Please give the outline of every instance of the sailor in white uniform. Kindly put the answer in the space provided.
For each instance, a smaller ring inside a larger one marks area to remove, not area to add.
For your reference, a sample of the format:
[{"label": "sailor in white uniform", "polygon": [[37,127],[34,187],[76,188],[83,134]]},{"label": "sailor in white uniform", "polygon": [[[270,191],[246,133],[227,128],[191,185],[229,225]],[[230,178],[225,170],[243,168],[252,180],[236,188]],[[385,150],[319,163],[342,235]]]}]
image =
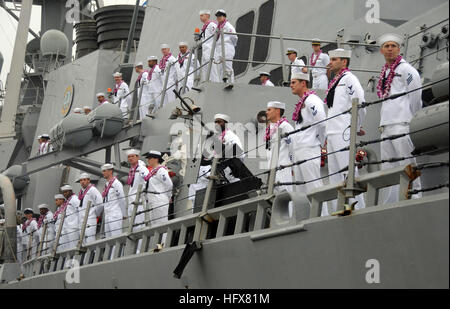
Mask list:
[{"label": "sailor in white uniform", "polygon": [[78,198],[78,196],[73,193],[73,189],[70,185],[66,185],[61,187],[61,191],[64,196],[66,200],[63,205],[66,210],[62,232],[62,237],[60,238],[59,247],[60,250],[66,250],[75,248],[78,242],[80,236],[79,221],[79,213],[80,201]]},{"label": "sailor in white uniform", "polygon": [[151,113],[154,109],[158,109],[161,105],[161,100],[163,85],[163,76],[161,71],[158,65],[158,58],[155,56],[149,56],[147,59],[149,68],[148,73],[148,82],[147,86],[150,99],[150,103],[148,109]]},{"label": "sailor in white uniform", "polygon": [[327,90],[328,85],[327,68],[314,68],[317,67],[327,67],[330,62],[330,58],[327,54],[322,52],[321,47],[321,43],[319,39],[313,39],[312,44],[313,52],[310,58],[309,65],[313,67],[311,70],[313,78],[313,82],[312,89]]},{"label": "sailor in white uniform", "polygon": [[[163,56],[161,60],[160,59],[159,67],[162,73],[163,88],[167,74],[169,74],[166,91],[165,98],[163,105],[174,101],[176,97],[172,90],[178,90],[176,83],[177,81],[177,73],[175,65],[178,60],[172,55],[169,44],[163,44],[160,46]],[[170,65],[170,70],[169,68]]]},{"label": "sailor in white uniform", "polygon": [[[42,248],[42,255],[49,253],[48,250],[49,246],[49,242],[53,239],[54,239],[54,229],[50,228],[51,223],[50,223],[53,219],[53,213],[49,210],[49,206],[46,204],[42,204],[38,206],[38,208],[40,212],[40,216],[37,223],[39,239],[39,242],[43,241]],[[44,225],[47,224],[45,235],[44,234]]]},{"label": "sailor in white uniform", "polygon": [[38,135],[39,144],[38,155],[43,155],[53,151],[53,149],[50,143],[50,136],[47,134],[43,134],[39,136]]},{"label": "sailor in white uniform", "polygon": [[[226,65],[226,77],[223,71],[223,64],[221,63],[217,64],[217,71],[220,81],[227,77],[229,82],[234,83],[234,76],[233,61],[225,61],[234,59],[235,53],[235,49],[237,45],[238,39],[238,35],[225,34],[224,37],[225,52],[224,59]],[[234,27],[227,19],[227,14],[224,9],[217,10],[215,15],[217,18],[217,26],[219,31],[223,29],[224,32],[233,33],[237,33]],[[222,57],[222,39],[219,32],[217,37],[216,48],[215,56],[216,62],[220,62]]]},{"label": "sailor in white uniform", "polygon": [[270,87],[274,87],[274,84],[270,81],[271,74],[267,72],[260,72],[260,77],[261,85],[263,86]]},{"label": "sailor in white uniform", "polygon": [[[146,187],[146,178],[150,173],[146,165],[140,158],[140,151],[136,149],[129,149],[126,153],[128,161],[131,165],[127,181],[127,185],[129,185],[130,189],[128,193],[128,217],[131,219],[137,195],[139,185],[142,185],[142,191],[144,191]],[[146,226],[144,225],[145,217],[145,213],[142,213],[136,216],[134,223],[133,231],[137,231],[142,229]],[[137,209],[137,213],[144,211],[143,203],[145,196],[143,192],[140,197],[139,204]]]},{"label": "sailor in white uniform", "polygon": [[192,203],[192,211],[194,212],[195,201],[196,199],[196,192],[201,190],[207,187],[209,182],[208,176],[209,178],[211,170],[211,165],[208,164],[208,163],[204,163],[206,164],[200,166],[197,181],[195,184],[191,184],[189,187],[189,199]]},{"label": "sailor in white uniform", "polygon": [[[378,94],[379,98],[385,98],[397,94],[410,91],[421,87],[422,85],[420,76],[417,70],[403,59],[400,55],[400,48],[403,42],[403,37],[394,33],[389,33],[379,37],[378,42],[381,47],[380,51],[385,58],[386,62],[382,70],[378,86]],[[393,100],[387,100],[382,103],[380,128],[381,134],[381,138],[386,138],[395,135],[409,133],[409,124],[414,115],[423,108],[422,99],[422,90],[418,90]],[[386,160],[394,158],[410,157],[414,147],[409,135],[404,137],[393,140],[388,140],[381,143],[381,159]],[[390,203],[397,202],[399,198],[399,189],[397,185],[384,190],[385,196],[384,203]],[[413,158],[402,161],[393,163],[383,163],[383,170],[393,168],[397,166],[411,164],[416,164],[416,160]],[[420,179],[416,179],[413,183],[412,189],[416,190],[421,188]],[[419,194],[412,197],[417,198],[422,195]]]},{"label": "sailor in white uniform", "polygon": [[[150,222],[150,226],[158,225],[168,221],[169,204],[172,197],[173,184],[169,175],[168,170],[163,164],[162,166],[163,161],[162,154],[157,151],[151,151],[144,155],[148,160],[148,164],[151,170],[147,177],[145,179],[148,183],[148,192],[146,196],[148,204],[150,210],[149,214]],[[163,239],[162,243],[164,243]]]},{"label": "sailor in white uniform", "polygon": [[[326,114],[323,101],[317,95],[314,91],[309,90],[310,75],[302,73],[293,75],[291,81],[291,89],[293,94],[298,96],[299,100],[294,111],[293,120],[295,123],[295,129],[299,130],[308,126],[312,127],[292,135],[295,152],[295,162],[306,160],[308,161],[294,167],[295,180],[301,182],[309,182],[306,184],[295,187],[297,192],[308,193],[319,187],[323,186],[320,170],[321,162],[321,147],[325,142],[325,124],[312,125],[326,119]],[[326,207],[323,207],[322,215],[328,215]]]},{"label": "sailor in white uniform", "polygon": [[[217,114],[214,116],[215,122],[215,134],[205,141],[205,149],[204,154],[206,159],[210,160],[216,155],[226,159],[230,159],[227,155],[231,155],[230,150],[234,150],[233,151],[232,155],[235,156],[243,161],[245,157],[245,154],[241,153],[243,151],[243,147],[242,143],[240,139],[235,133],[228,129],[228,125],[231,119],[230,116],[223,114]],[[231,183],[239,181],[240,179],[234,176],[229,166],[224,169],[225,178]],[[225,149],[225,153],[223,153],[223,149]]]},{"label": "sailor in white uniform", "polygon": [[286,54],[291,62],[290,73],[290,78],[295,74],[308,73],[308,70],[303,60],[298,58],[298,50],[294,48],[288,48]]},{"label": "sailor in white uniform", "polygon": [[22,256],[24,261],[35,258],[37,249],[37,246],[39,242],[38,226],[35,218],[33,218],[34,213],[32,209],[28,208],[24,210],[24,214],[27,219],[27,221],[23,224],[22,229]]},{"label": "sailor in white uniform", "polygon": [[[360,103],[365,102],[364,91],[358,79],[348,68],[351,57],[351,50],[337,49],[329,52],[331,60],[330,70],[337,76],[330,82],[326,96],[326,103],[328,107],[328,118],[335,116],[352,108],[352,99],[358,98]],[[327,147],[328,153],[328,169],[330,175],[338,172],[349,165],[349,151],[344,151],[333,154],[329,154],[342,149],[350,145],[350,137],[351,115],[347,113],[326,122]],[[359,135],[365,135],[362,126],[366,113],[365,107],[358,110],[358,123],[357,130]],[[347,172],[342,172],[329,177],[330,183],[334,184],[342,182],[346,179]],[[362,193],[356,197],[358,203],[355,208],[360,209],[365,208],[365,204]],[[332,202],[333,213],[337,208],[337,201]],[[355,176],[358,176],[358,170],[355,168]]]},{"label": "sailor in white uniform", "polygon": [[101,215],[103,211],[103,199],[101,194],[95,186],[91,182],[91,176],[86,173],[82,173],[79,177],[77,181],[81,184],[81,189],[78,195],[78,199],[80,200],[79,215],[79,227],[80,231],[81,231],[85,216],[88,203],[91,202],[90,210],[88,214],[87,223],[85,234],[83,241],[84,245],[88,244],[96,240],[97,217]]},{"label": "sailor in white uniform", "polygon": [[119,104],[119,106],[122,112],[124,120],[125,119],[129,119],[129,110],[131,109],[132,99],[131,95],[129,95],[130,91],[128,86],[122,78],[122,73],[118,72],[117,72],[113,74],[113,75],[115,82],[115,87],[113,91],[113,103],[115,104]]},{"label": "sailor in white uniform", "polygon": [[106,100],[106,96],[105,93],[101,92],[96,94],[97,101],[99,106],[103,104],[110,103],[110,102]]},{"label": "sailor in white uniform", "polygon": [[196,58],[194,54],[192,54],[192,58],[188,74],[190,74],[187,79],[186,89],[181,89],[185,82],[184,78],[186,77],[186,69],[190,58],[191,52],[188,48],[188,43],[184,42],[179,42],[179,48],[180,52],[177,59],[176,68],[178,85],[178,89],[185,93],[189,91],[193,87],[194,83],[194,73],[193,75],[195,64]]},{"label": "sailor in white uniform", "polygon": [[38,143],[38,149],[37,156],[40,156],[41,154],[41,145],[43,142],[42,135],[38,135],[36,139]]},{"label": "sailor in white uniform", "polygon": [[[200,35],[202,42],[202,65],[209,62],[211,58],[211,54],[213,42],[215,38],[214,35],[216,31],[217,27],[217,23],[210,19],[211,15],[211,10],[203,10],[199,12],[200,15],[200,19],[203,24]],[[218,74],[216,65],[213,64],[211,70],[210,81],[215,82],[221,82]],[[203,80],[206,81],[207,75],[208,65],[204,65],[202,69],[203,75]]]},{"label": "sailor in white uniform", "polygon": [[[66,200],[63,194],[58,194],[54,196],[56,210],[53,214],[52,220],[49,223],[47,228],[49,232],[48,233],[48,244],[49,252],[53,252],[54,248],[54,244],[62,219],[62,215],[65,208],[63,206]],[[67,242],[64,235],[61,235],[59,241],[59,243]],[[55,237],[50,237],[52,232],[54,236]],[[60,246],[57,249],[61,250]],[[62,234],[62,230],[61,233]]]},{"label": "sailor in white uniform", "polygon": [[102,173],[107,182],[103,191],[102,194],[104,204],[105,238],[110,238],[122,234],[122,223],[127,217],[125,196],[122,183],[113,175],[114,167],[112,164],[108,163],[101,167]]},{"label": "sailor in white uniform", "polygon": [[[268,169],[284,165],[288,165],[293,163],[293,157],[294,153],[292,136],[282,137],[282,135],[293,131],[294,129],[284,116],[284,113],[286,109],[286,104],[281,102],[273,101],[267,103],[267,119],[270,123],[266,130],[265,137],[268,161]],[[293,181],[292,174],[292,168],[286,168],[276,172],[275,182],[286,183],[290,183]],[[274,162],[275,166],[271,166],[273,153],[277,150],[274,145],[274,141],[277,135],[278,130],[280,131],[280,135],[282,138],[280,142],[279,149],[278,161]],[[275,192],[287,191],[292,193],[293,189],[292,185],[275,186]]]},{"label": "sailor in white uniform", "polygon": [[135,65],[135,72],[139,74],[136,83],[139,88],[138,95],[138,101],[140,97],[139,106],[139,111],[140,119],[143,120],[147,116],[150,104],[151,104],[151,98],[148,86],[149,82],[149,74],[147,70],[144,70],[144,66],[142,62],[140,62]]}]

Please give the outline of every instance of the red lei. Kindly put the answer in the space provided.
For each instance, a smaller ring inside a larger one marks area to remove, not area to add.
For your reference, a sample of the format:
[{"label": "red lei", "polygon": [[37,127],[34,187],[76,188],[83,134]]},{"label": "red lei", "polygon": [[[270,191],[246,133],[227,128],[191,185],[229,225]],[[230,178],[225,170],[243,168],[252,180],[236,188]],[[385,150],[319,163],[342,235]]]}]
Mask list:
[{"label": "red lei", "polygon": [[[340,74],[333,79],[330,83],[326,92],[325,97],[325,98],[327,97],[329,92],[335,85],[343,76],[346,73],[351,71],[347,68],[343,68],[345,69],[341,70]],[[327,101],[326,98],[324,102],[326,105]]]},{"label": "red lei", "polygon": [[[393,80],[395,76],[395,70],[398,66],[403,58],[400,54],[395,61],[390,65],[386,63],[383,68],[381,73],[380,76],[379,82],[377,86],[377,94],[379,98],[385,98],[389,96]],[[385,79],[386,70],[390,69],[389,75],[388,76],[386,80]]]},{"label": "red lei", "polygon": [[322,50],[320,50],[318,54],[314,60],[315,53],[313,53],[310,59],[310,62],[311,66],[315,66],[319,58],[322,53]]},{"label": "red lei", "polygon": [[311,90],[305,93],[297,104],[293,115],[293,121],[298,122],[300,117],[301,109],[305,108],[304,107],[304,103],[309,96],[313,94],[315,95],[316,93],[315,91]]},{"label": "red lei", "polygon": [[172,53],[167,54],[169,55],[163,57],[160,62],[159,66],[161,70],[165,70],[168,59],[172,56]]},{"label": "red lei", "polygon": [[265,142],[269,141],[278,129],[282,123],[287,122],[287,119],[284,117],[278,121],[278,122],[274,124],[273,128],[271,128],[270,124],[266,129],[266,133],[264,139]]},{"label": "red lei", "polygon": [[103,192],[102,191],[102,196],[104,199],[107,195],[112,185],[117,178],[118,177],[112,177],[114,178],[110,181],[109,182],[107,186],[105,186],[105,188]]},{"label": "red lei", "polygon": [[166,169],[167,170],[168,170],[166,166],[161,165],[157,167],[152,169],[148,175],[144,178],[146,180],[144,181],[149,181],[149,179],[150,179],[157,174],[158,171],[162,168]]},{"label": "red lei", "polygon": [[81,191],[79,192],[78,197],[80,201],[83,200],[85,196],[91,187],[93,187],[93,184],[90,184],[84,191],[83,193],[83,190],[79,190]]},{"label": "red lei", "polygon": [[135,168],[131,167],[130,170],[128,177],[127,182],[128,185],[132,185],[134,181],[136,171],[139,166],[139,161],[136,166]]}]

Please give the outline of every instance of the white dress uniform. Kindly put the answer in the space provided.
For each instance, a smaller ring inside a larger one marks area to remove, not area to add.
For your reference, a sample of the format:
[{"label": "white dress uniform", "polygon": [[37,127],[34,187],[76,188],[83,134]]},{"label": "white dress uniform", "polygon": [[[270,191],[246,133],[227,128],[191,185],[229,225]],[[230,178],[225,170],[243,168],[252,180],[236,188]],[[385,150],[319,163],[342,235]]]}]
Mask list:
[{"label": "white dress uniform", "polygon": [[[293,163],[294,153],[292,136],[281,138],[277,167],[284,165],[288,165]],[[275,182],[288,183],[293,181],[292,174],[292,168],[286,168],[282,170],[276,172]],[[268,164],[268,168],[271,169],[271,163],[273,151],[275,151],[273,139],[277,136],[276,128],[276,124],[272,123],[270,125],[271,130],[274,130],[273,135],[269,141],[269,148],[267,152]],[[286,121],[281,123],[278,129],[280,130],[280,135],[291,132],[295,129]],[[293,185],[276,186],[274,190],[276,193],[284,191],[293,192]]]},{"label": "white dress uniform", "polygon": [[140,100],[139,110],[140,118],[141,120],[145,119],[146,116],[149,109],[149,107],[152,102],[152,97],[149,91],[148,86],[149,81],[148,79],[149,73],[145,70],[138,78],[137,82],[139,87],[140,87],[139,95],[141,99]]},{"label": "white dress uniform", "polygon": [[[55,237],[54,232],[54,225],[55,224],[51,223],[53,219],[53,214],[49,209],[48,212],[43,216],[41,225],[39,227],[39,220],[38,223],[38,227],[39,241],[43,240],[42,251],[42,255],[44,255],[50,253],[47,249],[52,248],[53,241]],[[46,235],[43,235],[44,229],[44,224],[47,223]]]},{"label": "white dress uniform", "polygon": [[[190,55],[190,51],[187,52],[187,53],[183,55],[179,55],[178,61],[176,63],[176,67],[178,86],[179,91],[183,85],[185,81],[184,78],[186,75],[186,67],[188,64]],[[193,53],[191,63],[188,74],[190,74],[187,80],[187,84],[186,85],[187,89],[184,89],[183,92],[187,92],[193,87],[194,83],[194,75],[193,73],[195,69],[195,61],[197,61],[195,56]],[[196,66],[199,67],[199,65]]]},{"label": "white dress uniform", "polygon": [[[357,77],[352,72],[346,72],[336,87],[333,106],[328,110],[328,118],[329,118],[348,110],[352,107],[352,98],[358,98],[360,103],[365,102],[364,91]],[[326,131],[328,142],[328,153],[332,153],[350,145],[350,135],[351,115],[347,113],[326,122]],[[349,151],[345,151],[334,154],[328,155],[328,166],[329,174],[335,173],[348,166],[349,162]],[[335,184],[345,180],[347,172],[329,176],[330,184]],[[358,109],[358,129],[360,129],[365,118],[366,113],[366,109]],[[357,202],[356,209],[360,209],[365,208],[365,204],[362,193],[356,197]],[[333,212],[337,210],[337,201],[332,202]],[[358,172],[355,168],[355,176],[358,176]]]},{"label": "white dress uniform", "polygon": [[[61,251],[75,248],[79,239],[80,234],[79,225],[79,211],[80,201],[74,193],[65,203],[67,204],[65,217],[61,236],[59,242],[59,251]],[[63,215],[61,213],[59,216]]]},{"label": "white dress uniform", "polygon": [[52,151],[53,151],[53,149],[50,144],[50,141],[48,141],[41,143],[39,146],[38,155],[43,155],[48,153]]},{"label": "white dress uniform", "polygon": [[[136,199],[136,195],[138,190],[138,186],[142,184],[142,190],[145,190],[146,186],[146,182],[145,177],[147,177],[149,173],[148,169],[143,161],[139,160],[135,172],[133,181],[130,185],[130,189],[128,193],[128,217],[131,219],[134,207],[134,203]],[[145,217],[145,213],[137,215],[135,219],[133,231],[137,231],[142,229],[146,226],[144,225]],[[142,212],[144,209],[142,202],[144,199],[145,194],[142,194],[140,200],[141,204],[138,207],[137,212]],[[131,168],[130,171],[131,174]]]},{"label": "white dress uniform", "polygon": [[132,100],[132,96],[127,94],[131,93],[130,92],[128,86],[123,80],[120,85],[115,84],[114,97],[114,104],[119,104],[119,106],[122,112],[124,119],[128,119],[129,117],[128,112],[131,108]]},{"label": "white dress uniform", "polygon": [[[303,181],[307,182],[317,179],[321,177],[320,171],[321,159],[321,145],[324,144],[325,138],[325,126],[321,124],[319,125],[315,125],[304,131],[301,131],[293,135],[293,140],[295,152],[295,160],[296,162],[313,158],[317,158],[316,159],[308,161],[303,164],[294,166],[294,173],[296,181]],[[310,94],[306,99],[304,103],[304,108],[301,109],[302,122],[295,125],[295,129],[298,130],[318,122],[323,121],[326,117],[326,115],[323,101],[316,94]],[[322,180],[317,180],[295,188],[297,192],[307,193],[323,185]]]},{"label": "white dress uniform", "polygon": [[303,74],[302,69],[306,66],[303,60],[298,58],[297,58],[290,64],[292,65],[296,65],[291,67],[291,77],[295,75],[296,74]]},{"label": "white dress uniform", "polygon": [[[104,190],[104,196],[103,200],[104,202],[105,238],[110,238],[122,234],[122,219],[127,216],[125,196],[122,183],[116,178],[113,178],[113,181],[110,187],[106,192]],[[106,187],[107,188],[109,183],[107,182]]]},{"label": "white dress uniform", "polygon": [[[202,45],[202,65],[210,61],[212,48],[214,37],[211,38],[216,32],[217,26],[216,22],[211,20],[204,24],[201,35],[203,44]],[[211,70],[210,81],[215,82],[221,82],[218,74],[216,65],[213,64]],[[206,81],[208,66],[208,64],[202,68],[203,76],[203,80]],[[208,38],[210,38],[208,41],[206,41]]]},{"label": "white dress uniform", "polygon": [[19,264],[22,264],[23,262],[23,257],[24,255],[22,249],[23,251],[22,238],[22,223],[21,225],[17,225],[16,232],[16,243],[17,257],[16,257]]},{"label": "white dress uniform", "polygon": [[[328,84],[327,69],[317,68],[312,68],[311,70],[313,78],[313,83],[312,88],[314,89],[323,90],[327,90]],[[315,64],[315,66],[320,67],[325,67],[330,63],[330,59],[328,55],[327,54],[322,52],[317,60]],[[312,56],[315,60],[318,56],[314,54]],[[309,64],[312,66],[312,63]]]},{"label": "white dress uniform", "polygon": [[[25,223],[22,227],[22,255],[23,261],[26,261],[28,256],[28,251],[30,254],[30,259],[31,259],[35,258],[37,249],[37,246],[39,242],[39,236],[37,223],[35,218],[26,221]],[[30,239],[31,237],[31,246],[29,249],[29,245]]]},{"label": "white dress uniform", "polygon": [[[210,176],[211,166],[207,165],[209,166],[200,166],[197,182],[198,183],[192,184],[189,187],[189,199],[192,203],[192,207],[196,206],[195,205],[195,196],[196,192],[205,188],[208,186],[209,181],[208,177]],[[194,209],[191,210],[194,211]]]},{"label": "white dress uniform", "polygon": [[[409,124],[414,115],[422,108],[422,90],[418,90],[393,100],[384,101],[382,104],[381,113],[380,131],[382,131],[381,138],[384,138],[399,134],[409,133]],[[402,59],[395,70],[396,75],[391,85],[391,90],[389,95],[393,95],[413,90],[422,87],[420,76],[416,69]],[[410,157],[414,147],[409,135],[398,139],[385,141],[381,143],[381,160],[403,157]],[[398,185],[382,190],[385,194],[384,203],[390,203],[398,201],[399,188]],[[416,164],[416,159],[410,159],[399,162],[391,163],[383,163],[382,169],[389,169],[397,166],[411,164]],[[413,190],[421,189],[420,179],[416,179],[413,183]],[[385,78],[391,72],[388,68]],[[416,196],[420,198],[420,194]]]},{"label": "white dress uniform", "polygon": [[[101,194],[95,186],[89,186],[85,189],[82,189],[80,193],[85,194],[80,203],[81,205],[79,209],[79,227],[80,232],[83,224],[87,206],[90,201],[91,205],[87,221],[87,226],[85,232],[85,236],[83,240],[84,245],[88,244],[96,240],[97,217],[101,215],[103,211],[103,199]],[[86,189],[88,191],[85,193]]]},{"label": "white dress uniform", "polygon": [[162,193],[158,194],[148,193],[146,196],[150,211],[150,225],[155,225],[167,222],[168,218],[169,205],[172,194],[173,184],[170,178],[168,171],[165,167],[159,166],[156,172],[150,172],[150,177],[148,181],[148,191]]},{"label": "white dress uniform", "polygon": [[178,90],[176,84],[177,80],[177,76],[176,65],[177,60],[171,53],[170,56],[167,61],[165,65],[166,66],[161,66],[161,61],[159,66],[161,70],[161,74],[163,86],[164,88],[164,84],[169,64],[171,65],[167,86],[165,97],[163,104],[163,106],[168,103],[173,102],[176,98],[174,92],[173,94],[173,90]]},{"label": "white dress uniform", "polygon": [[[235,50],[238,40],[237,35],[224,34],[224,38],[225,50],[225,57],[223,58],[230,60],[234,59],[235,54]],[[219,62],[222,56],[222,39],[220,36],[217,40],[216,44],[215,61]],[[234,82],[234,76],[233,61],[226,61],[226,69],[230,76],[229,82]],[[223,32],[236,33],[236,31],[229,21],[225,21],[225,25],[223,27]],[[223,67],[222,63],[216,64],[218,77],[219,81],[222,81],[223,77]]]},{"label": "white dress uniform", "polygon": [[262,84],[263,86],[270,87],[274,87],[275,85],[269,80],[266,81],[266,82]]},{"label": "white dress uniform", "polygon": [[[148,89],[147,92],[149,94],[150,100],[150,105],[154,105],[156,109],[157,108],[161,107],[161,98],[163,86],[163,76],[161,70],[158,65],[156,65],[148,71],[149,77],[148,75],[149,82],[144,86]],[[146,107],[147,109],[148,111],[148,107]]]}]

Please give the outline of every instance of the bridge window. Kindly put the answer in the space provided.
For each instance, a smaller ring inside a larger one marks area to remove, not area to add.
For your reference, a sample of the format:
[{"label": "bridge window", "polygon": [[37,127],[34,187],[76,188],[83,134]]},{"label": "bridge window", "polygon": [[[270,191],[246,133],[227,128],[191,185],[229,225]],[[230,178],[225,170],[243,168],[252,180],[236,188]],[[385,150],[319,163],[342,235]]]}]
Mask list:
[{"label": "bridge window", "polygon": [[[271,35],[272,31],[272,25],[274,16],[275,0],[270,0],[261,5],[259,12],[257,30],[257,34],[262,35]],[[255,45],[253,57],[253,61],[259,61],[252,63],[252,67],[256,67],[262,64],[257,62],[266,62],[269,54],[270,42],[271,40],[268,38],[257,37],[255,41]]]},{"label": "bridge window", "polygon": [[[236,47],[235,59],[242,60],[249,60],[250,50],[252,38],[249,36],[238,36],[238,43]],[[252,11],[244,15],[239,18],[236,23],[236,31],[239,33],[245,33],[252,34],[253,32],[255,17],[255,13],[256,12]],[[246,72],[249,63],[239,62],[234,62],[233,65],[234,71],[236,76]]]}]

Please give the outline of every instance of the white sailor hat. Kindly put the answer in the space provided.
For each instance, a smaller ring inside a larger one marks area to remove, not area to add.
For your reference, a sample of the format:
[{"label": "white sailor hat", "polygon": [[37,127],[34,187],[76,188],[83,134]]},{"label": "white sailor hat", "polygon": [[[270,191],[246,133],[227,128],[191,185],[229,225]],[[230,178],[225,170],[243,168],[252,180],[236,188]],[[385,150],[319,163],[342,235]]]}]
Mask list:
[{"label": "white sailor hat", "polygon": [[83,109],[86,110],[87,109],[92,110],[92,108],[88,106],[84,106]]},{"label": "white sailor hat", "polygon": [[333,50],[329,51],[329,57],[332,58],[349,58],[350,60],[352,53],[352,51],[350,50],[338,49]]},{"label": "white sailor hat", "polygon": [[91,176],[90,175],[86,173],[82,173],[78,178],[79,179],[75,182],[78,183],[83,179],[91,179]]},{"label": "white sailor hat", "polygon": [[50,139],[50,136],[47,134],[42,134],[41,137],[42,138]]},{"label": "white sailor hat", "polygon": [[266,76],[271,77],[271,74],[267,72],[261,72],[260,71],[259,76]]},{"label": "white sailor hat", "polygon": [[126,151],[126,155],[128,156],[132,155],[136,155],[139,156],[140,154],[140,150],[134,149],[130,149]]},{"label": "white sailor hat", "polygon": [[37,137],[37,141],[38,140],[42,138],[42,135],[38,135]]},{"label": "white sailor hat", "polygon": [[170,48],[170,45],[168,44],[161,44],[160,47],[162,49]]},{"label": "white sailor hat", "polygon": [[106,163],[108,164],[104,164],[101,168],[102,171],[108,170],[112,170],[114,169],[114,165],[110,163]]},{"label": "white sailor hat", "polygon": [[57,199],[61,199],[65,200],[65,199],[64,195],[60,194],[56,194],[54,197],[55,201]]},{"label": "white sailor hat", "polygon": [[39,211],[41,209],[49,209],[49,206],[46,204],[42,204],[38,206]]},{"label": "white sailor hat", "polygon": [[226,16],[227,14],[225,10],[223,9],[218,9],[215,14],[215,16]]},{"label": "white sailor hat", "polygon": [[29,208],[27,208],[24,210],[24,214],[34,214],[34,213],[33,209]]},{"label": "white sailor hat", "polygon": [[81,114],[83,111],[83,109],[81,108],[75,108],[73,112],[76,113]]},{"label": "white sailor hat", "polygon": [[211,11],[209,10],[201,10],[199,13],[199,15],[205,15],[203,14],[211,15]]},{"label": "white sailor hat", "polygon": [[294,73],[293,75],[292,73],[291,80],[295,80],[294,79],[300,80],[304,80],[309,82],[310,80],[310,76],[309,74],[301,73]]},{"label": "white sailor hat", "polygon": [[97,93],[96,96],[97,98],[102,96],[105,97],[105,93],[101,92],[99,93]]},{"label": "white sailor hat", "polygon": [[400,46],[403,44],[404,38],[400,35],[393,33],[388,33],[383,35],[378,38],[378,43],[381,47],[386,43],[391,41],[396,43]]},{"label": "white sailor hat", "polygon": [[220,119],[224,120],[224,121],[229,123],[231,119],[228,115],[222,114],[217,114],[214,116],[214,120]]},{"label": "white sailor hat", "polygon": [[143,68],[143,63],[141,62],[139,62],[135,64],[135,68],[136,67],[142,66]]},{"label": "white sailor hat", "polygon": [[286,56],[287,55],[294,53],[298,54],[298,50],[294,48],[288,48],[286,52]]},{"label": "white sailor hat", "polygon": [[61,192],[68,191],[73,191],[73,189],[70,185],[66,185],[60,188]]},{"label": "white sailor hat", "polygon": [[147,158],[162,158],[162,154],[161,152],[152,150],[153,151],[150,151],[144,155]]},{"label": "white sailor hat", "polygon": [[274,108],[281,109],[285,110],[286,108],[286,104],[281,102],[275,101],[270,101],[272,102],[268,102],[267,107],[270,108]]},{"label": "white sailor hat", "polygon": [[158,59],[158,57],[156,56],[149,56],[147,59],[147,61],[151,61],[155,60],[156,62]]},{"label": "white sailor hat", "polygon": [[122,73],[118,72],[115,72],[113,75],[113,77],[122,77]]},{"label": "white sailor hat", "polygon": [[183,46],[187,46],[188,47],[189,46],[187,42],[182,41],[182,42],[179,43],[179,47]]},{"label": "white sailor hat", "polygon": [[313,38],[312,41],[312,45],[321,45],[321,42],[319,38]]}]

